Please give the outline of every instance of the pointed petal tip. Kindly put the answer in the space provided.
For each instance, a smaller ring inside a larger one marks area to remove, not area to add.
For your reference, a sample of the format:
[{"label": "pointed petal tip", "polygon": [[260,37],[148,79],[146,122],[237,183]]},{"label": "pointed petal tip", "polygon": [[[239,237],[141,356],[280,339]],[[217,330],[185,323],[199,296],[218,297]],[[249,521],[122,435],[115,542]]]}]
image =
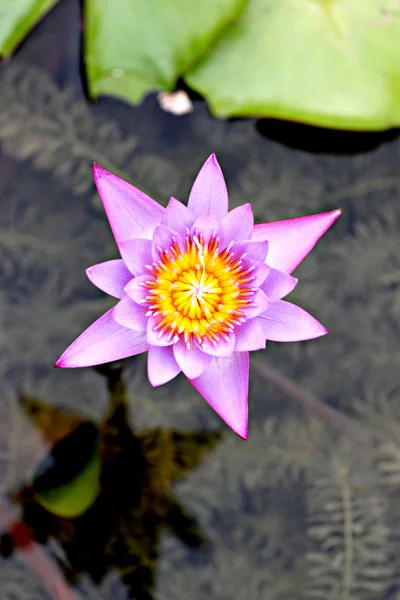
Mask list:
[{"label": "pointed petal tip", "polygon": [[343,212],[342,208],[339,208],[332,211],[331,212],[333,219],[332,223],[333,222],[340,216],[341,216],[342,212]]},{"label": "pointed petal tip", "polygon": [[192,212],[195,218],[199,217],[210,210],[212,210],[218,219],[222,219],[228,212],[228,193],[222,171],[216,158],[215,154],[211,154],[201,168],[196,178],[189,195],[188,207]]},{"label": "pointed petal tip", "polygon": [[99,172],[104,171],[104,170],[102,167],[95,162],[93,162],[92,165],[92,170],[93,178],[95,179]]},{"label": "pointed petal tip", "polygon": [[233,433],[243,440],[248,440],[248,416],[247,411],[245,415],[236,415],[230,418],[226,418],[219,415],[224,420],[226,425],[233,431]]},{"label": "pointed petal tip", "polygon": [[206,163],[211,162],[213,165],[214,166],[221,170],[220,164],[219,163],[215,152],[211,154],[206,162]]},{"label": "pointed petal tip", "polygon": [[73,361],[70,362],[68,359],[69,349],[71,348],[67,348],[67,349],[60,357],[56,362],[54,365],[55,368],[63,369],[68,368],[79,368],[87,365],[80,365]]},{"label": "pointed petal tip", "polygon": [[66,355],[68,351],[68,348],[58,359],[54,365],[55,368],[69,368],[75,366],[73,365],[69,365],[67,360],[66,359]]},{"label": "pointed petal tip", "polygon": [[193,386],[228,426],[241,438],[247,439],[248,409],[249,360],[249,352],[234,352],[230,358],[222,358],[216,357],[205,370],[201,376],[194,379],[188,379]]},{"label": "pointed petal tip", "polygon": [[106,213],[118,247],[124,242],[135,239],[151,239],[155,228],[161,223],[165,208],[159,204],[145,193],[127,181],[95,164],[93,168],[93,179]]},{"label": "pointed petal tip", "polygon": [[269,240],[269,246],[268,255],[266,261],[269,266],[288,274],[291,274],[293,271],[314,247],[323,234],[328,230],[342,213],[342,209],[335,209],[335,210],[327,212],[273,222],[254,225],[253,241],[258,241]]},{"label": "pointed petal tip", "polygon": [[104,177],[110,176],[114,175],[108,171],[95,162],[93,162],[92,167],[92,174],[94,182],[97,186],[98,181]]},{"label": "pointed petal tip", "polygon": [[245,441],[248,439],[248,426],[247,421],[241,428],[237,427],[233,428],[232,426],[232,429],[236,435]]}]

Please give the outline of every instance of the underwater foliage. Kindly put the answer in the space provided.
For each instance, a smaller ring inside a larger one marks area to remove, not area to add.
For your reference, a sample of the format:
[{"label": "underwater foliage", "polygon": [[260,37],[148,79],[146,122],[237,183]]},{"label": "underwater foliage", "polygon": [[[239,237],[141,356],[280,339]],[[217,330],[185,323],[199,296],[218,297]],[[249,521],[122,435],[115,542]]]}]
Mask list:
[{"label": "underwater foliage", "polygon": [[[307,502],[308,522],[307,535],[311,546],[306,555],[309,581],[306,597],[321,600],[328,598],[339,598],[345,600],[361,597],[370,600],[383,596],[389,582],[395,573],[392,558],[391,533],[386,520],[388,506],[384,491],[380,489],[371,461],[374,456],[371,446],[364,447],[364,453],[360,452],[359,443],[355,454],[354,445],[344,440],[339,440],[330,452],[319,457],[319,465],[314,465],[312,472],[313,481],[307,492]],[[352,455],[356,460],[351,461]]]},{"label": "underwater foliage", "polygon": [[136,138],[123,136],[117,124],[93,113],[84,101],[78,101],[72,88],[58,89],[41,70],[31,68],[28,78],[24,67],[14,67],[3,71],[0,77],[0,138],[3,150],[11,155],[32,160],[36,167],[42,170],[52,170],[57,177],[68,181],[68,187],[74,194],[81,194],[90,190],[92,186],[90,179],[91,167],[94,160],[102,161],[109,166],[122,169],[130,159],[137,144]]}]

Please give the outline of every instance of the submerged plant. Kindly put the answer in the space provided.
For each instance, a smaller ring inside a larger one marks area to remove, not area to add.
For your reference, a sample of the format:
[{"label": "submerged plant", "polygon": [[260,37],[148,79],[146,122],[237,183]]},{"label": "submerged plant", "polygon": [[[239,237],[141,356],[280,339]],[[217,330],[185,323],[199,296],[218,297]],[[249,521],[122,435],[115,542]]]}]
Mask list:
[{"label": "submerged plant", "polygon": [[122,258],[95,265],[87,270],[88,277],[96,286],[121,300],[78,337],[57,361],[56,367],[84,367],[112,361],[148,351],[148,377],[153,387],[167,383],[182,371],[194,387],[231,428],[243,438],[247,438],[248,404],[249,351],[265,348],[266,341],[297,341],[315,338],[327,333],[326,329],[303,309],[281,299],[293,290],[298,281],[290,274],[340,214],[341,210],[255,226],[251,205],[246,203],[229,212],[226,185],[215,155],[211,155],[200,171],[191,190],[187,207],[173,197],[165,209],[139,190],[95,164],[94,178]]}]

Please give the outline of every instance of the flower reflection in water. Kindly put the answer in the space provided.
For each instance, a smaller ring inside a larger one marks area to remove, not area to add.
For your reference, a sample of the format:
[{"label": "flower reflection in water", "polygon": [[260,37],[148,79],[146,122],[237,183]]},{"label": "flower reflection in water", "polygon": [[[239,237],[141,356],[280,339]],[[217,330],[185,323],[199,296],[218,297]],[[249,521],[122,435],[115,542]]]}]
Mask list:
[{"label": "flower reflection in water", "polygon": [[[21,400],[22,408],[48,442],[57,442],[37,471],[32,483],[11,494],[14,501],[22,505],[23,523],[30,529],[35,540],[43,545],[54,538],[62,548],[65,559],[59,561],[65,577],[70,584],[78,584],[85,573],[97,584],[110,572],[118,572],[129,597],[142,600],[154,598],[155,573],[161,532],[167,529],[191,549],[207,547],[204,537],[194,517],[188,513],[171,491],[171,483],[188,475],[219,442],[222,436],[217,432],[198,432],[178,431],[160,428],[134,433],[128,422],[129,401],[122,376],[122,367],[120,363],[96,367],[107,379],[110,402],[107,416],[99,425],[60,409],[48,406],[42,401],[24,396]],[[2,537],[2,549],[9,554],[18,543],[11,529]]]}]

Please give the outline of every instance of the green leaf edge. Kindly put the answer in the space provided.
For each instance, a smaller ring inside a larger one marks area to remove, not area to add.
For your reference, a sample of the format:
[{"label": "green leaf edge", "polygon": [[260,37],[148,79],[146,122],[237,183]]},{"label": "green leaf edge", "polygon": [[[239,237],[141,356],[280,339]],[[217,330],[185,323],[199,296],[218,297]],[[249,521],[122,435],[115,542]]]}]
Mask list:
[{"label": "green leaf edge", "polygon": [[[112,71],[118,71],[118,66],[99,73],[92,77],[90,75],[91,68],[90,64],[91,62],[87,44],[87,35],[84,36],[84,60],[86,67],[86,77],[89,96],[93,101],[101,95],[110,95],[127,101],[133,104],[139,104],[145,97],[148,93],[174,90],[177,82],[180,77],[184,78],[186,73],[190,72],[210,54],[226,31],[240,18],[247,7],[250,0],[243,0],[238,5],[236,9],[235,14],[226,19],[208,42],[207,49],[187,62],[183,70],[177,70],[169,81],[164,80],[155,81],[154,79],[146,78],[142,73],[138,73],[133,70],[122,68],[123,73],[121,77],[112,76]],[[85,5],[85,21],[87,21],[87,9]],[[129,87],[129,91],[127,93],[125,87]]]},{"label": "green leaf edge", "polygon": [[33,4],[32,7],[18,22],[15,26],[14,29],[2,45],[0,45],[0,57],[4,57],[6,58],[15,51],[15,50],[31,31],[43,18],[60,0],[45,0],[42,6],[39,10]]},{"label": "green leaf edge", "polygon": [[333,129],[338,129],[358,131],[381,131],[393,128],[400,125],[400,113],[397,119],[393,119],[389,113],[372,118],[357,118],[298,110],[294,107],[260,105],[234,106],[234,100],[220,98],[216,99],[212,97],[212,92],[208,97],[204,86],[196,83],[195,74],[190,74],[185,77],[185,81],[190,88],[204,97],[209,107],[211,114],[215,117],[227,119],[232,117],[253,118],[265,118],[278,119],[290,122],[302,123],[307,125],[325,127]]}]

